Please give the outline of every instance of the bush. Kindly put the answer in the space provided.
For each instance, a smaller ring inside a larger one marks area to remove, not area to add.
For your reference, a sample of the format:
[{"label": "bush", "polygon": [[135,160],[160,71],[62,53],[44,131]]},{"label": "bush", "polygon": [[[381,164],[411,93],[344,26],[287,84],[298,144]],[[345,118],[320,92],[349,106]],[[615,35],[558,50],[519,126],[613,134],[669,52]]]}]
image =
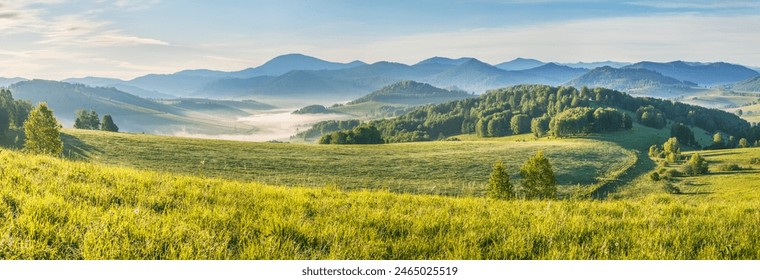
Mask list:
[{"label": "bush", "polygon": [[750,160],[750,164],[760,164],[760,158],[751,158]]},{"label": "bush", "polygon": [[661,178],[660,177],[659,173],[655,172],[651,172],[649,175],[649,178],[654,181],[660,181]]},{"label": "bush", "polygon": [[665,191],[671,194],[681,194],[682,192],[679,188],[675,186],[671,183],[670,182],[666,182],[663,188],[664,188]]},{"label": "bush", "polygon": [[706,161],[701,157],[699,153],[694,153],[684,166],[684,173],[691,175],[695,175],[704,174],[708,173],[708,165]]},{"label": "bush", "polygon": [[718,171],[735,171],[742,170],[742,169],[738,164],[732,163],[725,163],[727,164],[722,164],[717,166],[716,169]]},{"label": "bush", "polygon": [[511,199],[515,197],[514,189],[512,184],[511,184],[509,176],[504,165],[501,160],[493,165],[492,171],[489,179],[487,192],[489,197],[497,199]]}]

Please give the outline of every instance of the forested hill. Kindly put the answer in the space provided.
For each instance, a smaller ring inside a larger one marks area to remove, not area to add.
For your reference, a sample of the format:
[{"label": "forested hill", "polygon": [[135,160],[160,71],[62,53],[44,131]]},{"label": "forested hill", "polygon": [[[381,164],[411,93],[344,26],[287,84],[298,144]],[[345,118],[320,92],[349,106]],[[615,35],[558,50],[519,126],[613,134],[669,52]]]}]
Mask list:
[{"label": "forested hill", "polygon": [[395,83],[384,87],[367,95],[352,101],[348,104],[356,104],[373,101],[392,103],[413,104],[436,103],[441,102],[425,102],[431,100],[449,101],[467,98],[473,96],[464,91],[441,89],[428,84],[408,80]]},{"label": "forested hill", "polygon": [[[710,109],[671,101],[645,97],[635,97],[613,90],[601,88],[588,89],[584,87],[580,90],[572,87],[555,87],[540,85],[521,85],[490,91],[477,98],[472,98],[435,105],[422,106],[394,119],[379,120],[369,123],[377,127],[386,142],[427,141],[464,133],[474,133],[484,136],[498,136],[533,132],[538,135],[549,134],[560,136],[610,131],[630,128],[632,121],[659,128],[664,127],[667,122],[678,122],[699,127],[709,132],[718,131],[753,141],[760,138],[760,130],[737,116],[717,109]],[[623,112],[630,111],[633,115]]]}]

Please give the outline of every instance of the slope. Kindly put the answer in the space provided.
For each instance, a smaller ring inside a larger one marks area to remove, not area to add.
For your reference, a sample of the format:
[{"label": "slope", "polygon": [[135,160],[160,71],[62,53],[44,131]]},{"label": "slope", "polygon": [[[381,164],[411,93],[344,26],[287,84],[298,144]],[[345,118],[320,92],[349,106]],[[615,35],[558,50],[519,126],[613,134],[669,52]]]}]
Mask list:
[{"label": "slope", "polygon": [[709,189],[724,199],[690,201],[701,197],[654,194],[642,198],[616,201],[505,201],[477,198],[457,198],[421,195],[402,195],[379,191],[344,192],[331,188],[288,188],[251,183],[210,179],[69,161],[2,150],[0,154],[0,216],[7,222],[0,224],[0,259],[386,259],[722,259],[759,259],[760,243],[755,237],[760,228],[757,193],[745,184],[738,193],[733,183]]},{"label": "slope", "polygon": [[577,87],[587,86],[588,87],[603,87],[627,92],[630,94],[660,97],[670,97],[694,93],[696,84],[675,79],[650,70],[638,68],[624,68],[618,69],[610,67],[600,67],[592,70],[582,76],[567,82],[566,85]]},{"label": "slope", "polygon": [[[30,100],[34,103],[46,102],[54,112],[56,117],[64,127],[72,127],[75,117],[75,111],[81,109],[94,110],[101,115],[110,114],[122,131],[159,133],[160,134],[172,133],[179,130],[190,131],[203,131],[207,133],[218,132],[230,132],[234,130],[234,125],[222,123],[217,120],[207,120],[191,117],[191,111],[145,99],[110,88],[94,88],[79,84],[75,85],[61,82],[38,80],[15,83],[11,88],[14,96],[18,99]],[[247,130],[254,129],[248,126]]]},{"label": "slope", "polygon": [[645,61],[623,67],[631,69],[647,69],[683,81],[688,81],[696,83],[700,85],[716,85],[736,82],[750,78],[758,75],[759,73],[753,70],[740,65],[726,63],[722,62],[712,63],[695,63],[679,61],[675,61],[666,63],[659,63]]},{"label": "slope", "polygon": [[737,91],[750,92],[760,92],[760,75],[732,84],[726,86],[726,88]]},{"label": "slope", "polygon": [[581,68],[574,68],[554,63],[548,63],[541,66],[521,71],[523,73],[535,76],[541,77],[550,82],[550,85],[559,85],[586,74],[589,70]]},{"label": "slope", "polygon": [[[65,130],[66,149],[74,156],[96,162],[153,170],[191,174],[245,181],[254,180],[267,183],[294,186],[320,186],[331,184],[342,189],[384,189],[396,192],[459,196],[484,195],[483,185],[487,180],[491,165],[500,158],[510,165],[510,175],[518,174],[517,167],[537,150],[543,150],[554,166],[562,194],[569,195],[580,185],[592,185],[611,172],[623,168],[629,156],[625,149],[610,143],[583,139],[524,142],[519,139],[494,139],[471,141],[348,146],[271,143],[256,143],[126,134],[109,134],[101,132],[77,130]],[[510,145],[504,145],[499,141],[508,141]]]},{"label": "slope", "polygon": [[432,103],[434,104],[471,97],[473,96],[463,91],[453,91],[434,87],[428,84],[408,80],[389,85],[382,88],[369,94],[349,102],[348,105],[352,105],[371,101],[396,104],[413,105],[427,104]]}]

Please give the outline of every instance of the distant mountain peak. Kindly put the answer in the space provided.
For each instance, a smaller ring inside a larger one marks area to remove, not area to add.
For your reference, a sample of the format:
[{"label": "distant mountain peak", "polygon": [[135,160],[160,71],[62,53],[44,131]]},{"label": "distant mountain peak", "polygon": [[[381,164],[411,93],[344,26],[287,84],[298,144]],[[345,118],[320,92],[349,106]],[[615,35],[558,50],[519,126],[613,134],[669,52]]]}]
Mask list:
[{"label": "distant mountain peak", "polygon": [[471,59],[475,59],[470,57],[464,57],[455,59],[444,57],[436,56],[424,60],[417,63],[415,65],[433,64],[452,65],[458,66],[466,62]]},{"label": "distant mountain peak", "polygon": [[514,71],[525,70],[541,66],[547,63],[543,62],[535,59],[518,57],[512,60],[495,65],[497,68],[510,71]]},{"label": "distant mountain peak", "polygon": [[367,95],[350,102],[347,104],[356,104],[373,101],[396,103],[407,103],[411,104],[418,103],[423,103],[436,99],[438,103],[444,101],[461,99],[470,97],[469,93],[459,90],[450,90],[438,88],[426,83],[418,82],[411,80],[405,80],[386,86]]}]

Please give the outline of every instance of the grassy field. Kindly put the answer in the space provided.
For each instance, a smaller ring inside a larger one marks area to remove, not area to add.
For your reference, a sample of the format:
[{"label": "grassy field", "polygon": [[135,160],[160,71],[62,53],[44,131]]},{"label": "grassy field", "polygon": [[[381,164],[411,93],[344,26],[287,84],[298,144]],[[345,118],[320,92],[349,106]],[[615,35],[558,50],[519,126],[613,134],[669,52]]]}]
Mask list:
[{"label": "grassy field", "polygon": [[66,156],[106,164],[242,181],[253,181],[277,185],[322,187],[329,184],[345,190],[370,189],[382,189],[394,192],[464,196],[482,196],[493,163],[500,159],[506,163],[513,180],[519,182],[518,167],[530,156],[542,149],[554,167],[562,195],[567,196],[581,188],[595,187],[602,179],[611,177],[615,172],[628,167],[634,158],[631,152],[613,143],[586,139],[564,139],[528,141],[527,135],[492,139],[473,139],[469,141],[412,143],[377,145],[317,145],[274,143],[256,143],[195,139],[79,130],[65,130]]},{"label": "grassy field", "polygon": [[[498,201],[482,198],[457,198],[440,196],[397,194],[384,191],[342,191],[335,188],[274,187],[255,183],[193,177],[26,155],[5,150],[0,153],[0,259],[759,259],[760,210],[757,195],[743,195],[733,200],[712,199],[709,203],[700,203],[669,194],[652,194],[636,200],[585,201]],[[727,185],[714,191],[732,197],[737,190]]]}]

